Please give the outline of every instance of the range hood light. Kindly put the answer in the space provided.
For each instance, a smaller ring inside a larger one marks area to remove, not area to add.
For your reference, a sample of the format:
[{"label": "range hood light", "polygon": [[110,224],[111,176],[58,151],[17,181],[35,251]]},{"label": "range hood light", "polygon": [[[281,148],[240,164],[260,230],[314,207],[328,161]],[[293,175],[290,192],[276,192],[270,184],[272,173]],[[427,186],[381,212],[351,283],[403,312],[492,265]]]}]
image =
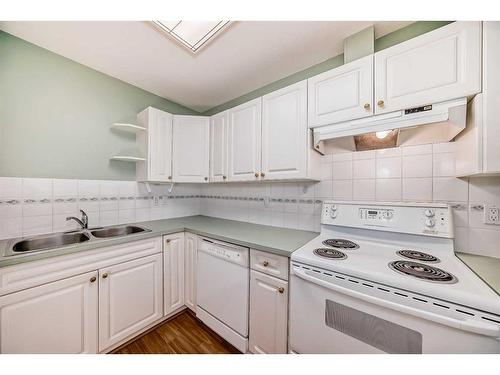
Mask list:
[{"label": "range hood light", "polygon": [[390,133],[393,130],[384,130],[386,131],[382,131],[376,132],[376,137],[379,139],[383,139],[387,137]]}]

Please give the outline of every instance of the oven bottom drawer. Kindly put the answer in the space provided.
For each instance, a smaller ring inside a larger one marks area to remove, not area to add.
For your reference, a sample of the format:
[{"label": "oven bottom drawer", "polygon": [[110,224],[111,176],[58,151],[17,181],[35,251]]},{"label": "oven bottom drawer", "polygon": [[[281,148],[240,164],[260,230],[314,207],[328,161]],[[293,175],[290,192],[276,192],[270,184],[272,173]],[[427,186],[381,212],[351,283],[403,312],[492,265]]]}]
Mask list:
[{"label": "oven bottom drawer", "polygon": [[494,338],[460,330],[363,301],[326,288],[299,278],[292,273],[290,280],[290,351],[301,353],[324,353],[353,354],[390,353],[407,354],[430,353],[500,353],[500,341]]}]

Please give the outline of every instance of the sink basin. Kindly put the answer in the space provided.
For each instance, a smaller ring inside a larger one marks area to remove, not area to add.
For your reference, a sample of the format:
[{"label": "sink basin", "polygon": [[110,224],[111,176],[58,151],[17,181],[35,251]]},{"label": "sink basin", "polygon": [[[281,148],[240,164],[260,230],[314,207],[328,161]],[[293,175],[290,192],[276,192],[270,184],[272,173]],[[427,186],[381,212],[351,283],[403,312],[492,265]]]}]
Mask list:
[{"label": "sink basin", "polygon": [[127,225],[125,226],[119,226],[109,227],[97,230],[90,231],[92,235],[97,238],[107,238],[123,236],[135,234],[144,232],[148,232],[151,230],[137,226],[131,226]]},{"label": "sink basin", "polygon": [[90,240],[90,238],[86,233],[80,232],[75,233],[61,233],[44,236],[36,237],[16,242],[12,247],[12,253],[21,253],[48,249],[52,248],[61,247],[67,245],[75,244],[85,242]]}]

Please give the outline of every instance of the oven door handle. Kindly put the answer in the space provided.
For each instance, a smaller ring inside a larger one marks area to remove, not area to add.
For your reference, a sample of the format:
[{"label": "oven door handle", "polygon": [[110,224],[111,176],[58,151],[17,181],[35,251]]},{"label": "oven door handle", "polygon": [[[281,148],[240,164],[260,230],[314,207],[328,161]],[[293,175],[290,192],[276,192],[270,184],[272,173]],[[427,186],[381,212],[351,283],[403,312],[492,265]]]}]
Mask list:
[{"label": "oven door handle", "polygon": [[317,278],[308,274],[303,270],[293,269],[293,274],[302,279],[329,289],[364,301],[412,315],[448,326],[482,335],[496,337],[500,337],[500,326],[470,319],[462,320],[452,318],[417,309],[381,299],[339,286]]}]

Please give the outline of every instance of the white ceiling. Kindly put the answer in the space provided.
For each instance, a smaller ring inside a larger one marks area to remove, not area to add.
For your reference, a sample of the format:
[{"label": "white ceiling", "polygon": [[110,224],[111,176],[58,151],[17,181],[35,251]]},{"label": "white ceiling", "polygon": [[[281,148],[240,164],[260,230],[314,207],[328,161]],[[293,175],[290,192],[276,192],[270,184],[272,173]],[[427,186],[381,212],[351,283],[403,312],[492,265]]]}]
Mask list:
[{"label": "white ceiling", "polygon": [[134,21],[70,21],[66,22],[38,21],[10,21],[0,23],[0,29],[97,70],[198,111],[204,111],[247,93],[253,90],[342,53],[343,39],[374,23],[376,38],[407,25],[412,22],[316,21],[247,21],[235,22],[196,55],[186,51],[170,38],[161,33],[148,22]]}]

